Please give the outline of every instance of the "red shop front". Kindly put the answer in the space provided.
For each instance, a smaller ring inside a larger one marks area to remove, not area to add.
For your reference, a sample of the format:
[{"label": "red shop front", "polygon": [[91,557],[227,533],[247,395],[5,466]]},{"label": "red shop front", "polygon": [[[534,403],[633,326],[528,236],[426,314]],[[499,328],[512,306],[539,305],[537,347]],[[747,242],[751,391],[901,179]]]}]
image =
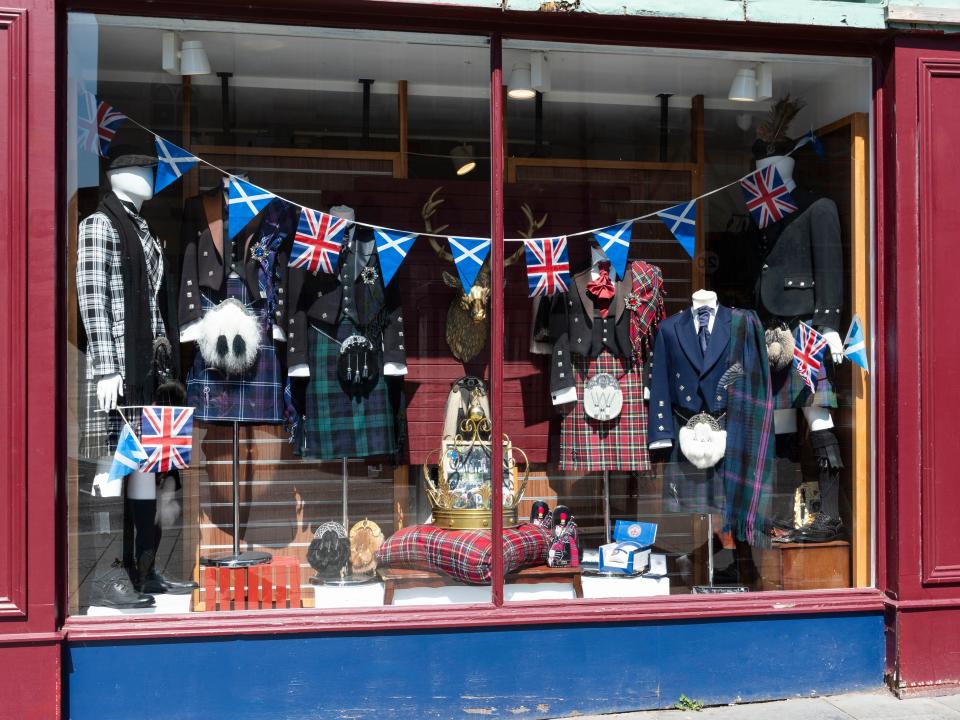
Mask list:
[{"label": "red shop front", "polygon": [[[7,271],[2,284],[4,473],[0,474],[2,717],[308,717],[340,711],[360,717],[558,716],[672,706],[681,695],[716,704],[889,686],[902,695],[955,688],[960,538],[953,530],[948,434],[955,344],[936,303],[949,303],[957,155],[951,132],[959,101],[960,41],[938,33],[534,12],[392,2],[296,3],[30,3],[0,11],[5,67],[0,181]],[[171,347],[165,379],[186,393],[175,405],[192,408],[192,460],[175,478],[140,468],[118,481],[112,460],[122,430],[136,435],[155,398],[134,398],[137,367],[160,373],[157,354],[136,365],[133,312]],[[802,322],[823,337],[822,369],[806,390],[791,361],[774,368],[774,345]],[[772,218],[754,215],[737,181],[764,169],[791,194]],[[132,303],[129,270],[111,270],[109,252],[139,236],[148,298]],[[695,461],[687,443],[699,412],[725,433],[727,458]],[[341,226],[332,257],[296,255],[311,219]],[[569,272],[538,286],[532,237],[565,257]],[[609,569],[618,530],[653,533],[624,568]],[[759,430],[747,433],[736,383],[752,383]],[[619,391],[612,421],[594,393],[602,375]],[[844,335],[859,320],[866,369],[853,362]],[[504,444],[504,483],[490,483],[490,448]],[[234,308],[251,324],[234,326],[214,312]],[[732,471],[733,447],[750,467]],[[113,128],[107,109],[128,118]]]}]

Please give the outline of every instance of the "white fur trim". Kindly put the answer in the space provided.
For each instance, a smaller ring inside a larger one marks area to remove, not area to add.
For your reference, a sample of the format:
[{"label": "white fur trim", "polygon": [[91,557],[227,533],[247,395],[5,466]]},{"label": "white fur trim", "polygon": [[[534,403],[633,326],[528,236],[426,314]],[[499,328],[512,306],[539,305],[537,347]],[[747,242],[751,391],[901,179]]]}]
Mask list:
[{"label": "white fur trim", "polygon": [[[229,375],[240,375],[250,369],[256,360],[261,338],[261,330],[255,316],[251,313],[238,301],[232,298],[224,301],[206,313],[201,321],[197,346],[207,366],[218,369]],[[217,347],[220,337],[226,338],[227,352],[223,355],[219,354]],[[235,340],[238,336],[242,339],[245,347],[241,353],[235,353]]]},{"label": "white fur trim", "polygon": [[174,479],[168,475],[157,489],[157,499],[156,522],[161,528],[168,528],[175,525],[180,515],[181,510],[181,506],[179,502],[176,498],[176,483]]},{"label": "white fur trim", "polygon": [[685,457],[698,469],[706,469],[717,464],[724,457],[727,435],[726,431],[718,431],[712,430],[707,423],[699,423],[691,427],[684,427],[680,429],[679,436],[680,449]]}]

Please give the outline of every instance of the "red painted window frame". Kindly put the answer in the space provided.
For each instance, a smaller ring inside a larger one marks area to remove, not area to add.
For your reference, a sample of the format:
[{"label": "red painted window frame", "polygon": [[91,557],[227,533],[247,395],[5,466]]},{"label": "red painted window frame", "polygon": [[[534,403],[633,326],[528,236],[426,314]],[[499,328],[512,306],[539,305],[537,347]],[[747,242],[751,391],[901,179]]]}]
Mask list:
[{"label": "red painted window frame", "polygon": [[[272,4],[262,0],[239,7],[228,0],[209,0],[201,5],[183,0],[138,5],[136,13],[123,0],[76,0],[58,4],[59,39],[64,42],[67,11],[287,24],[304,22],[331,27],[484,35],[491,38],[491,224],[492,242],[491,358],[503,356],[503,178],[501,37],[575,43],[870,57],[875,63],[876,140],[881,139],[879,103],[882,99],[883,44],[891,36],[888,32],[833,28],[794,28],[788,33],[780,26],[560,13],[515,12],[385,0],[333,0],[321,4],[315,0],[286,0]],[[108,618],[68,617],[63,626],[68,640],[106,640],[197,637],[230,634],[319,633],[549,624],[610,623],[882,611],[887,599],[879,588],[756,593],[726,596],[671,596],[653,599],[617,599],[504,603],[502,545],[494,543],[491,603],[474,605],[410,608],[362,608],[340,611],[310,609],[246,612],[221,612],[179,616]],[[502,362],[491,362],[493,441],[502,436]],[[875,473],[878,508],[875,542],[884,537],[881,484],[882,466]],[[493,483],[494,530],[502,528],[501,488]],[[876,235],[879,250],[882,225],[882,195],[878,193]],[[65,134],[62,120],[58,144],[58,164],[63,166]],[[66,608],[66,567],[61,568],[61,601]],[[877,588],[885,587],[885,564],[878,562]],[[61,95],[65,87],[65,62],[57,69]],[[884,321],[878,304],[877,337],[884,337]],[[877,142],[877,178],[882,172],[881,144]],[[65,365],[60,351],[60,382],[65,387]],[[64,508],[60,528],[66,527]],[[59,237],[64,243],[64,229],[60,227]],[[63,312],[58,298],[52,302]],[[57,459],[62,470],[65,456]],[[50,421],[62,423],[61,416]]]}]

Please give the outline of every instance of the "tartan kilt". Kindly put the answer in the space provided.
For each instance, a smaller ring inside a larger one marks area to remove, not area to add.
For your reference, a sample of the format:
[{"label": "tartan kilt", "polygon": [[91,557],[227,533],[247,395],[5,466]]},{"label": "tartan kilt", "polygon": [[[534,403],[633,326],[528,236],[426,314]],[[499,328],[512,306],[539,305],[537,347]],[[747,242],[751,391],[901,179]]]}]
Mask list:
[{"label": "tartan kilt", "polygon": [[382,368],[375,385],[365,394],[350,394],[345,390],[338,377],[339,344],[331,339],[343,340],[353,334],[353,327],[348,321],[336,326],[326,326],[323,332],[311,325],[309,343],[310,380],[307,386],[305,417],[300,427],[301,439],[297,444],[299,456],[325,460],[395,455],[398,448],[397,439],[396,412]]},{"label": "tartan kilt", "polygon": [[[563,416],[561,432],[560,469],[588,472],[595,471],[649,471],[650,465],[647,443],[647,410],[643,395],[642,365],[627,358],[618,358],[604,350],[596,359],[574,354],[572,360],[576,381],[577,401]],[[618,379],[623,396],[622,411],[618,417],[608,421],[598,421],[586,415],[583,404],[584,388],[588,379],[597,373],[609,373]]]},{"label": "tartan kilt", "polygon": [[262,336],[255,363],[246,373],[236,376],[228,375],[215,368],[208,368],[201,354],[197,350],[187,380],[187,403],[195,408],[195,419],[206,421],[234,421],[264,424],[284,422],[284,380],[281,363],[272,335],[272,324],[265,299],[251,298],[244,279],[237,277],[228,277],[225,296],[216,297],[206,291],[201,293],[202,311],[206,313],[228,297],[240,301],[248,310],[256,315],[261,326]]},{"label": "tartan kilt", "polygon": [[811,392],[797,372],[792,362],[786,369],[776,372],[771,372],[771,386],[775,410],[808,407],[815,407],[836,408],[838,404],[832,380],[833,370],[833,364],[829,357],[824,362],[825,372],[821,372],[816,381],[816,392]]},{"label": "tartan kilt", "polygon": [[[86,356],[81,354],[82,359],[79,371],[80,379],[78,383],[79,443],[78,453],[79,459],[93,461],[113,455],[124,423],[118,411],[113,410],[108,413],[100,412],[97,396],[97,379],[86,378]],[[122,395],[118,403],[124,403]]]},{"label": "tartan kilt", "polygon": [[[663,492],[664,500],[664,510],[668,512],[707,513],[723,513],[725,505],[725,488],[722,474],[724,458],[712,467],[704,469],[696,468],[682,453],[679,442],[680,430],[686,423],[674,414],[674,440],[668,461],[664,466]],[[719,420],[722,429],[726,429],[726,415]]]}]

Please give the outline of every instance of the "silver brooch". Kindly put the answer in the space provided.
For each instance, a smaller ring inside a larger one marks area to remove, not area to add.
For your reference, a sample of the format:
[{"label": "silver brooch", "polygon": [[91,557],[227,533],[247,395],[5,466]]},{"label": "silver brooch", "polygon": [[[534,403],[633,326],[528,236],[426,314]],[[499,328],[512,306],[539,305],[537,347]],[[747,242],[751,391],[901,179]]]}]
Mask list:
[{"label": "silver brooch", "polygon": [[635,293],[630,293],[625,300],[625,304],[628,309],[632,311],[638,311],[641,307],[642,301],[639,295]]},{"label": "silver brooch", "polygon": [[379,275],[375,268],[369,267],[365,267],[361,272],[361,278],[365,284],[370,285],[375,284],[379,277]]}]

